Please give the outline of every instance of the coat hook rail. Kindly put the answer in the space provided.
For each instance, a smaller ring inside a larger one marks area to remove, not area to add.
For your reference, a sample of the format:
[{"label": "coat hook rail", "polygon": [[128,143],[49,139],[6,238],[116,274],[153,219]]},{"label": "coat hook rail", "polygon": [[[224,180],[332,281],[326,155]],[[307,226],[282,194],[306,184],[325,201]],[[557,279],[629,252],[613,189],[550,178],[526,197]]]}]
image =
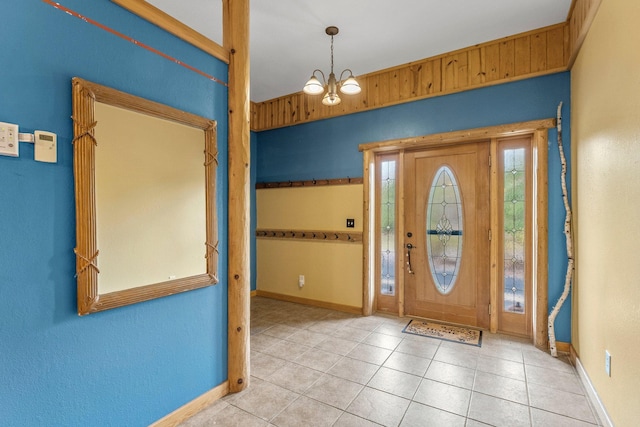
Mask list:
[{"label": "coat hook rail", "polygon": [[363,184],[363,177],[356,178],[350,177],[345,178],[329,179],[315,179],[303,181],[294,181],[272,182],[266,182],[256,183],[255,188],[258,189],[284,188],[301,187],[308,187],[329,186],[344,185]]},{"label": "coat hook rail", "polygon": [[323,231],[311,230],[281,230],[259,229],[256,232],[256,238],[273,239],[277,239],[281,240],[285,239],[304,240],[329,241],[352,243],[362,243],[362,232]]}]

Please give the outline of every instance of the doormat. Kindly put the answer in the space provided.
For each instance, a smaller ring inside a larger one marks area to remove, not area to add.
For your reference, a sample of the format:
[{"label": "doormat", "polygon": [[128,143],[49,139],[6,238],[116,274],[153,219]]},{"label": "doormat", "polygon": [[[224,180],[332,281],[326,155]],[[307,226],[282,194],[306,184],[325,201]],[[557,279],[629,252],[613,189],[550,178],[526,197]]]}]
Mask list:
[{"label": "doormat", "polygon": [[412,319],[403,330],[402,332],[427,337],[481,347],[482,337],[482,331],[459,326],[454,326],[423,320]]}]

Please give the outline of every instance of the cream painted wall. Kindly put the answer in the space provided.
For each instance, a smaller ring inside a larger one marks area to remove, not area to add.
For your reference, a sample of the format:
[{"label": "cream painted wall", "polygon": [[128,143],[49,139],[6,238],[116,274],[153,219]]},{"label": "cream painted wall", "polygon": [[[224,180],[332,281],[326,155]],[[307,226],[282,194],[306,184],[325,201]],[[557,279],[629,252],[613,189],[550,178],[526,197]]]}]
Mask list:
[{"label": "cream painted wall", "polygon": [[[257,239],[257,290],[353,307],[362,307],[362,243],[340,243],[304,240]],[[295,229],[341,231],[362,231],[363,185],[353,185],[297,188],[259,189],[256,195],[258,229]],[[356,227],[352,229],[346,227],[346,218],[354,218]],[[298,286],[298,275],[305,275],[305,285],[301,290]]]},{"label": "cream painted wall", "polygon": [[96,194],[99,282],[99,293],[105,293],[206,273],[205,253],[206,229],[204,150],[204,132],[198,129],[125,110],[101,103],[95,105],[97,150],[96,148]]},{"label": "cream painted wall", "polygon": [[[257,239],[257,290],[353,307],[362,307],[362,245],[351,243],[332,243],[295,240],[287,241],[281,240]],[[298,287],[298,275],[305,275],[305,285],[302,289]]]},{"label": "cream painted wall", "polygon": [[[310,229],[340,231],[362,231],[363,199],[363,185],[359,184],[347,185],[310,187],[300,187],[269,189],[261,189],[256,192],[257,216],[257,228],[296,229]],[[346,218],[355,218],[355,229],[346,228]]]},{"label": "cream painted wall", "polygon": [[[616,426],[637,426],[640,418],[640,362],[640,262],[638,258],[638,243],[640,239],[640,132],[640,55],[637,50],[640,39],[640,2],[633,0],[604,0],[600,8],[572,71],[572,113],[573,203],[576,214],[577,267],[573,303],[572,342],[603,403]],[[605,350],[609,350],[612,357],[611,377],[606,376],[604,368]]]}]

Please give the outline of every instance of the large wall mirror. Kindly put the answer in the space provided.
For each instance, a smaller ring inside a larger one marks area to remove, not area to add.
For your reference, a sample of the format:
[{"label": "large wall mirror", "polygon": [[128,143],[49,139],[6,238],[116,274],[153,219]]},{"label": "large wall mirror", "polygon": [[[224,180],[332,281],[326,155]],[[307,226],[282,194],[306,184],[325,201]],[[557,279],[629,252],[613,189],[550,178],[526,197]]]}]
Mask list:
[{"label": "large wall mirror", "polygon": [[73,78],[74,164],[77,245],[75,249],[78,296],[78,314],[83,315],[203,287],[217,283],[218,244],[215,197],[217,161],[216,125],[214,121],[78,78]]}]

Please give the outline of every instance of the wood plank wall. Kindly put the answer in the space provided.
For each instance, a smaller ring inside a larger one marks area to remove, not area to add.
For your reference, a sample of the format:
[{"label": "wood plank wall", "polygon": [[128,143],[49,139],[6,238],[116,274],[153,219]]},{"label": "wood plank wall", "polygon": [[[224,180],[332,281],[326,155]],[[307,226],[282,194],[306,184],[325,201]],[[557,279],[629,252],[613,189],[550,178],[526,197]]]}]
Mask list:
[{"label": "wood plank wall", "polygon": [[565,71],[570,60],[570,23],[566,22],[462,49],[437,56],[360,76],[358,80],[362,88],[361,94],[354,96],[343,96],[341,104],[330,108],[321,104],[322,96],[309,96],[301,92],[253,104],[251,114],[252,130],[259,131],[288,126],[402,103],[516,80]]},{"label": "wood plank wall", "polygon": [[582,45],[602,0],[574,0],[571,7],[568,18],[569,28],[569,47],[571,54],[567,68],[571,68]]}]

